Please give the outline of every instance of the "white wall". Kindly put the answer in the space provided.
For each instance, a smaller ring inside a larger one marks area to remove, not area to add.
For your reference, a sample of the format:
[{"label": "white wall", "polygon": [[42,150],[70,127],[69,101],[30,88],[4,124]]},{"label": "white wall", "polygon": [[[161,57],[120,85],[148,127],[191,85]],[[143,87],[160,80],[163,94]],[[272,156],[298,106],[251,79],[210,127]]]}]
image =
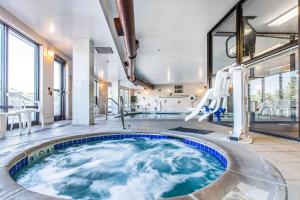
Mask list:
[{"label": "white wall", "polygon": [[0,20],[14,28],[28,37],[39,44],[40,44],[40,100],[43,106],[44,112],[45,123],[53,122],[54,118],[53,113],[54,113],[53,94],[52,96],[48,94],[48,87],[53,88],[53,78],[54,58],[47,55],[47,50],[50,49],[54,51],[54,53],[66,61],[66,106],[66,118],[69,119],[72,117],[71,105],[72,99],[72,86],[71,88],[72,82],[72,59],[66,55],[54,46],[44,38],[42,37],[29,27],[20,20],[15,17],[10,13],[1,7],[0,8]]},{"label": "white wall", "polygon": [[[161,112],[187,112],[187,107],[195,107],[202,97],[202,96],[206,90],[202,83],[191,83],[187,84],[183,84],[183,94],[174,94],[174,84],[170,85],[156,85],[154,90],[135,90],[134,95],[138,96],[138,103],[136,104],[140,106],[139,112],[140,111],[155,112],[155,107],[157,108],[157,112],[161,111],[160,110],[160,101],[162,106]],[[192,95],[196,96],[196,101],[192,103],[187,96]],[[172,96],[169,94],[172,93]]]}]

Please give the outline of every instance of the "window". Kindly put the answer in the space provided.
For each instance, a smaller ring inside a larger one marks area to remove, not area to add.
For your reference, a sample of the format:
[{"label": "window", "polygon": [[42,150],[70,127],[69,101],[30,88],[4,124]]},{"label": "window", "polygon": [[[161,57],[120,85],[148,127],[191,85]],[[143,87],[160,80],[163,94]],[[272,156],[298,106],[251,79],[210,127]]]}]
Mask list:
[{"label": "window", "polygon": [[31,42],[23,38],[15,32],[9,29],[8,40],[8,70],[7,68],[8,74],[8,92],[18,92],[27,98],[32,99],[30,100],[35,100],[37,96],[35,87],[36,83],[35,75],[36,73],[36,56],[37,46]]},{"label": "window", "polygon": [[64,61],[58,58],[57,57],[54,61],[54,84],[53,88],[54,104],[54,118],[56,121],[59,120],[63,119],[64,109],[64,100],[63,96],[64,92]]},{"label": "window", "polygon": [[[0,61],[1,65],[0,78],[1,83],[0,86],[0,102],[2,111],[7,111],[10,107],[7,102],[6,95],[7,92],[16,92],[20,93],[25,97],[32,100],[38,100],[38,85],[39,81],[38,77],[39,59],[39,48],[38,44],[33,41],[17,31],[5,24],[0,22]],[[38,118],[38,115],[33,113],[32,117],[34,124]]]},{"label": "window", "polygon": [[[299,6],[299,1],[295,0],[286,1],[272,0],[268,1],[255,0],[239,1],[208,33],[208,77],[211,88],[216,72],[233,63],[242,63],[249,69],[249,99],[250,123],[250,130],[300,140],[299,111],[299,71],[300,67],[299,44],[299,26],[300,19],[296,12]],[[232,118],[230,106],[234,103],[232,98],[227,98],[227,112],[223,118],[221,123],[228,125],[234,124],[228,118]],[[215,120],[211,116],[210,121]],[[272,5],[272,10],[268,8]],[[238,35],[243,37],[235,37]]]}]

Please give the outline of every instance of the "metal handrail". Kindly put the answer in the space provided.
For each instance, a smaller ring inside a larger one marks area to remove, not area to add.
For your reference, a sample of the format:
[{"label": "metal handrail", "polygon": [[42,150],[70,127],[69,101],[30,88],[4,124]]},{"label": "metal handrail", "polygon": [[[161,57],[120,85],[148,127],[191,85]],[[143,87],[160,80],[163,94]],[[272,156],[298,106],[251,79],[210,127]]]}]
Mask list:
[{"label": "metal handrail", "polygon": [[106,101],[106,120],[108,120],[108,101],[110,100],[118,106],[119,110],[119,111],[121,118],[123,129],[127,129],[125,128],[124,117],[124,103],[123,98],[124,97],[120,96],[120,104],[115,101],[115,100],[111,98],[107,98]]}]

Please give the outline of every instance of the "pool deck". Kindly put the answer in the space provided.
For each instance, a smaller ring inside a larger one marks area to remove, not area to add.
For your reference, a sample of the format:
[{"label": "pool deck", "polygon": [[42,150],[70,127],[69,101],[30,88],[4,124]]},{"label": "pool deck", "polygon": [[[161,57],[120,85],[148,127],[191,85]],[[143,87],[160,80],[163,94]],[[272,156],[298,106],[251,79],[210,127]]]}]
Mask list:
[{"label": "pool deck", "polygon": [[[233,142],[229,142],[225,139],[230,128],[204,122],[200,123],[196,121],[185,122],[182,120],[126,120],[126,128],[130,124],[131,129],[135,130],[156,131],[164,131],[171,128],[175,128],[180,126],[188,128],[205,129],[215,131],[206,135],[199,135],[184,133],[188,136],[195,136],[216,143],[220,146],[232,150],[236,154],[240,154],[240,156],[249,157],[254,160],[251,173],[256,173],[257,176],[249,177],[247,173],[243,173],[234,171],[230,172],[237,176],[250,178],[257,182],[257,185],[264,183],[274,185],[284,191],[286,185],[281,182],[277,182],[273,180],[268,180],[268,169],[263,166],[255,166],[255,160],[264,161],[256,158],[265,158],[278,168],[287,183],[288,191],[288,199],[293,200],[300,199],[300,143],[270,136],[255,133],[251,133],[255,143],[250,145],[240,144]],[[112,131],[121,131],[121,121],[115,120],[104,121],[103,117],[97,119],[95,125],[89,126],[72,126],[70,121],[64,121],[58,122],[48,125],[42,130],[40,126],[33,127],[33,133],[29,135],[25,134],[20,135],[19,131],[7,132],[6,137],[0,140],[0,159],[7,157],[13,152],[19,151],[29,145],[33,145],[40,142],[64,136],[86,133]],[[255,188],[249,188],[249,185],[241,185],[238,189],[248,191]],[[259,194],[264,195],[264,191],[253,190],[254,196]],[[246,153],[250,151],[257,153],[258,157],[251,157],[252,153]],[[236,163],[241,164],[241,160],[236,159]],[[219,187],[225,187],[225,183]],[[231,200],[233,197],[226,196]],[[202,199],[200,196],[195,199]],[[0,162],[0,168],[3,167]],[[1,190],[0,192],[0,200],[1,198]]]}]

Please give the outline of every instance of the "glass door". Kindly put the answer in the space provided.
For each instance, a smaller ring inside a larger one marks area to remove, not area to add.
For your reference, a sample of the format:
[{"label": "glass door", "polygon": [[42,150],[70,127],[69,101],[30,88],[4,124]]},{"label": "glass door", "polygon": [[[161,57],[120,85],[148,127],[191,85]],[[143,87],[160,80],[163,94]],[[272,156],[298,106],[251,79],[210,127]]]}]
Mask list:
[{"label": "glass door", "polygon": [[54,120],[56,121],[64,119],[64,62],[61,61],[57,59],[55,59],[54,64],[54,85],[53,89],[54,103]]}]

